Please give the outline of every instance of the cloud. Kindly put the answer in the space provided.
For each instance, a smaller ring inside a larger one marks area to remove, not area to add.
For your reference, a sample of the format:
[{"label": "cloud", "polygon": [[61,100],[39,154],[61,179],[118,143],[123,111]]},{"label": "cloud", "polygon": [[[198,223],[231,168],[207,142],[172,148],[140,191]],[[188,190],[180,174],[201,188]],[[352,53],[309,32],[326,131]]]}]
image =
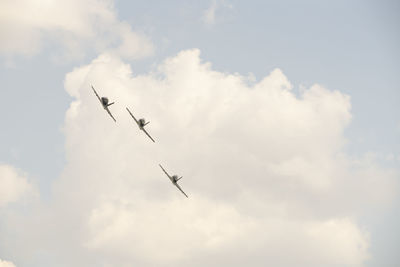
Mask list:
[{"label": "cloud", "polygon": [[6,261],[0,259],[0,267],[15,267],[15,266],[12,262]]},{"label": "cloud", "polygon": [[0,164],[0,208],[5,206],[10,203],[16,202],[25,196],[29,195],[34,193],[35,191],[32,185],[27,181],[26,175],[22,174],[13,167],[9,165],[4,164]]},{"label": "cloud", "polygon": [[[105,256],[104,260],[111,263],[115,260],[139,261],[143,265],[165,264],[166,266],[198,261],[200,265],[242,264],[250,255],[255,266],[269,264],[284,266],[300,263],[309,265],[362,264],[368,257],[369,237],[357,223],[356,217],[364,203],[374,203],[390,195],[393,175],[363,160],[356,163],[342,152],[345,142],[343,131],[351,121],[350,98],[337,91],[330,91],[317,84],[306,90],[297,98],[292,91],[292,85],[278,68],[252,87],[245,77],[217,72],[212,69],[210,63],[201,62],[198,50],[188,50],[168,59],[153,74],[136,76],[131,73],[130,67],[111,55],[102,55],[87,66],[76,69],[66,76],[65,88],[75,99],[66,116],[65,127],[68,165],[66,171],[56,187],[58,194],[74,202],[69,192],[74,191],[75,201],[85,202],[85,218],[81,218],[86,234],[82,241],[88,250]],[[126,105],[139,117],[145,115],[152,122],[147,128],[158,142],[154,145],[139,131],[125,110]],[[187,200],[169,184],[157,165],[161,161],[170,172],[184,175],[181,185],[190,196]],[[116,126],[99,105],[90,89],[92,83],[102,94],[117,102],[111,109],[118,121]],[[283,256],[284,251],[291,259]]]},{"label": "cloud", "polygon": [[211,3],[210,7],[204,12],[203,19],[206,24],[214,24],[215,20],[215,14],[217,6],[217,4],[216,0],[213,0]]},{"label": "cloud", "polygon": [[202,19],[205,24],[210,25],[211,25],[215,24],[216,20],[216,14],[218,10],[224,8],[229,7],[227,8],[232,8],[232,5],[227,3],[226,1],[216,0],[212,0],[210,6],[204,11]]},{"label": "cloud", "polygon": [[153,45],[147,37],[134,31],[126,22],[119,21],[113,6],[113,1],[105,0],[90,0],[82,1],[74,0],[62,2],[56,1],[46,1],[24,0],[10,1],[6,0],[0,3],[0,37],[2,41],[0,45],[0,54],[4,57],[11,57],[16,55],[29,56],[35,55],[47,47],[53,44],[61,46],[64,60],[83,57],[86,52],[91,51],[102,52],[107,51],[112,52],[129,59],[141,58],[153,53]]},{"label": "cloud", "polygon": [[[361,266],[369,257],[369,234],[359,219],[365,208],[374,209],[391,200],[397,186],[394,181],[397,173],[381,167],[370,157],[352,158],[344,153],[346,141],[343,132],[351,120],[350,98],[338,91],[331,91],[317,84],[305,89],[297,97],[293,90],[293,86],[281,70],[276,69],[256,83],[243,76],[215,71],[210,63],[201,61],[199,50],[192,49],[167,59],[150,74],[134,75],[129,65],[113,54],[103,54],[87,65],[76,68],[65,76],[65,89],[74,99],[66,113],[64,127],[67,165],[54,185],[52,205],[35,211],[36,220],[18,228],[39,236],[41,241],[34,246],[28,242],[13,242],[25,258],[36,248],[58,257],[56,262],[64,262],[68,266],[86,266],[90,265],[117,266],[242,266],[246,264],[254,266]],[[124,108],[129,107],[134,114],[152,122],[146,127],[156,141],[154,145],[138,128]],[[89,85],[94,85],[100,95],[117,102],[109,108],[117,120],[115,124],[100,105]],[[179,183],[190,198],[185,198],[171,183],[158,166],[161,162],[168,172],[185,176]],[[20,241],[25,235],[17,235]]]}]

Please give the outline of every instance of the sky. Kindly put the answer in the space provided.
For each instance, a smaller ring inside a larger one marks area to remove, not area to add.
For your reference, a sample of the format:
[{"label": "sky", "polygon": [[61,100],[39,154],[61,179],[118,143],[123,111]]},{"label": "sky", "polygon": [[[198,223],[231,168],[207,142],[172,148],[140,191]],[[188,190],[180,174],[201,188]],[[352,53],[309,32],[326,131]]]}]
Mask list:
[{"label": "sky", "polygon": [[[0,73],[2,104],[0,108],[0,267],[29,266],[265,266],[398,266],[400,259],[398,253],[400,213],[399,181],[400,175],[400,51],[400,4],[396,1],[237,1],[229,0],[193,1],[141,1],[103,0],[71,1],[3,0],[0,4]],[[137,127],[126,111],[126,106],[136,115],[150,121],[146,128],[157,142],[153,144]],[[102,95],[116,103],[109,108],[118,122],[113,122],[92,93],[91,84]],[[179,183],[190,198],[185,198],[169,181],[157,165],[161,163],[170,174],[183,175]]]}]

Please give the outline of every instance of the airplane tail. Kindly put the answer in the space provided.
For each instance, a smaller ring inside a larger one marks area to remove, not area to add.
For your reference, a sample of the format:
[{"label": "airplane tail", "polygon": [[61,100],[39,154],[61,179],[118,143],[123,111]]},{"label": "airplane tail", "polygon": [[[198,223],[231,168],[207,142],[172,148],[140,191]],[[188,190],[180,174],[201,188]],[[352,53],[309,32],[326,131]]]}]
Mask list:
[{"label": "airplane tail", "polygon": [[148,122],[150,121],[146,122],[143,126],[145,126],[151,122]]},{"label": "airplane tail", "polygon": [[184,177],[182,176],[176,179],[178,180],[175,181],[178,181]]},{"label": "airplane tail", "polygon": [[107,104],[107,106],[110,106],[116,102],[112,102],[112,103]]}]

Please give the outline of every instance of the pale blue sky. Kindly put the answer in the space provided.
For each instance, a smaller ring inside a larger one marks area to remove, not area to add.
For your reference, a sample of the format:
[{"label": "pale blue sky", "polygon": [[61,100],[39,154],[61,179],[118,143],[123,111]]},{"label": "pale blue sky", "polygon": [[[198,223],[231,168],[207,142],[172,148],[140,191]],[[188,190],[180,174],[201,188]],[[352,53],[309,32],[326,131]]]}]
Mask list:
[{"label": "pale blue sky", "polygon": [[[400,161],[400,2],[396,1],[226,1],[220,1],[216,10],[214,23],[206,24],[202,18],[211,1],[128,1],[116,0],[116,8],[119,19],[127,21],[134,29],[148,36],[155,46],[154,56],[129,62],[134,73],[146,73],[163,60],[185,49],[200,48],[202,60],[211,62],[216,71],[243,74],[253,73],[258,81],[268,74],[275,68],[280,68],[298,91],[301,85],[308,86],[317,83],[332,90],[338,90],[351,96],[353,118],[345,134],[349,141],[346,150],[352,155],[361,155],[368,152],[375,153],[382,165],[399,169]],[[57,178],[64,166],[64,136],[61,129],[66,111],[71,100],[63,88],[64,76],[74,67],[89,63],[98,54],[88,53],[84,59],[64,63],[52,60],[60,49],[50,44],[36,56],[13,58],[13,66],[3,63],[0,67],[1,92],[3,100],[0,110],[1,131],[0,136],[0,162],[11,164],[25,171],[37,180],[44,199],[49,198],[52,181]],[[400,238],[398,227],[400,223],[400,198],[387,210],[361,216],[362,223],[371,229],[371,252],[373,257],[367,266],[393,266],[400,261],[397,251]]]}]

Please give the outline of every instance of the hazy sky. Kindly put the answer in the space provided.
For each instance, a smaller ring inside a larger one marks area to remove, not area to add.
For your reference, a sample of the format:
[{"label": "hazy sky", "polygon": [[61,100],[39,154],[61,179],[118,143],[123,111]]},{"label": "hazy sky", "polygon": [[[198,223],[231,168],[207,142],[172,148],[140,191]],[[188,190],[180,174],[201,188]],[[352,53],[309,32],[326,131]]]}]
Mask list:
[{"label": "hazy sky", "polygon": [[[71,0],[67,1],[1,0],[0,7],[0,74],[2,103],[0,110],[0,267],[25,266],[379,266],[397,266],[400,262],[398,247],[400,240],[400,200],[399,196],[400,136],[400,5],[398,1],[154,1]],[[134,113],[151,121],[147,128],[156,140],[155,145],[137,128],[124,107],[129,107]],[[94,85],[99,94],[117,102],[109,108],[117,120],[116,124],[107,116],[89,86]],[[159,168],[159,162],[171,173],[185,176],[179,183],[188,195],[188,200],[173,186]]]}]

